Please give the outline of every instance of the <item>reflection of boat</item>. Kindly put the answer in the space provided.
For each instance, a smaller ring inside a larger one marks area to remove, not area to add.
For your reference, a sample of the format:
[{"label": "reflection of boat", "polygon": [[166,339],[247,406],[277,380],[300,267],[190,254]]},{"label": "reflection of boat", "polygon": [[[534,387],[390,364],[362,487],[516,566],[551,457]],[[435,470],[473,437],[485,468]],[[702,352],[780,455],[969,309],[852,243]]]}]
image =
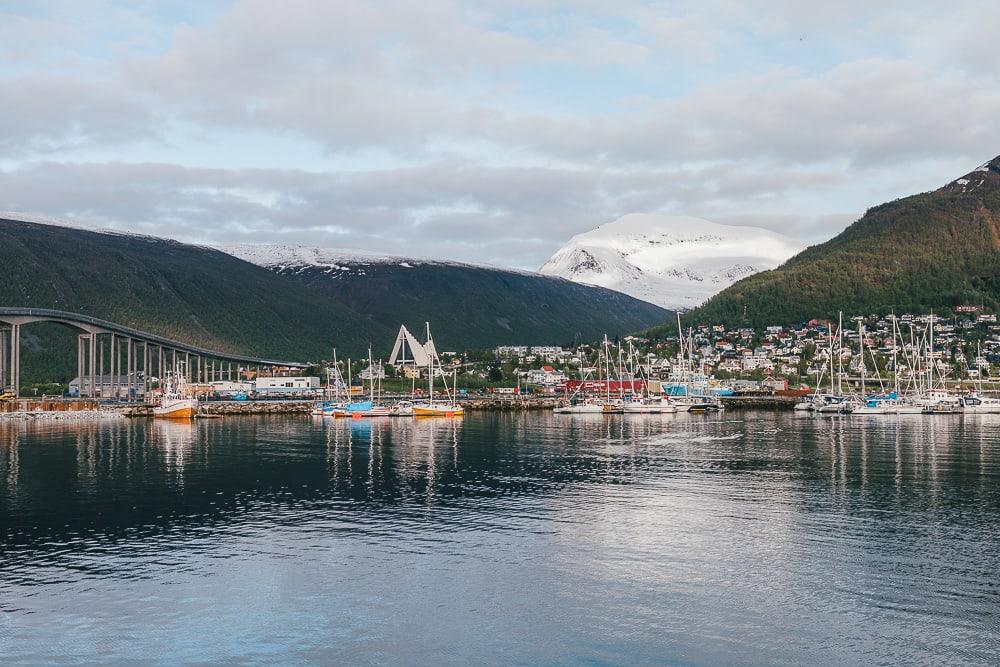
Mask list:
[{"label": "reflection of boat", "polygon": [[198,406],[198,400],[184,395],[185,381],[181,371],[172,371],[167,374],[164,388],[157,405],[153,406],[153,417],[160,418],[186,420],[194,419]]}]

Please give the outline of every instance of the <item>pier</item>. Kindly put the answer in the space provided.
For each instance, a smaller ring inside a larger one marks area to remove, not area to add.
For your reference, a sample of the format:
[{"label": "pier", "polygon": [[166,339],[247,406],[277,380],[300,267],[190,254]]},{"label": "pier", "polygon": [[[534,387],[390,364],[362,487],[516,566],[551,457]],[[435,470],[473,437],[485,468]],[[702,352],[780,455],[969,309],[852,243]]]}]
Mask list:
[{"label": "pier", "polygon": [[162,378],[166,372],[183,373],[189,382],[205,383],[223,380],[236,380],[244,371],[278,367],[304,369],[309,365],[304,362],[273,360],[205,349],[119,324],[79,314],[56,310],[0,307],[0,394],[8,392],[19,398],[21,370],[21,328],[39,322],[54,322],[78,331],[77,342],[77,358],[78,398],[102,398],[107,388],[117,399],[140,400],[148,394],[151,375]]}]

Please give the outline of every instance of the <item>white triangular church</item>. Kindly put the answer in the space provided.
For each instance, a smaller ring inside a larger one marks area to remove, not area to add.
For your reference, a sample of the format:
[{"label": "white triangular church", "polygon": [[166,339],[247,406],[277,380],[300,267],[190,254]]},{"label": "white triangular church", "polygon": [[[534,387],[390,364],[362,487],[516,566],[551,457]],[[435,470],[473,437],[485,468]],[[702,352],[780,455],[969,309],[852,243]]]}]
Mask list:
[{"label": "white triangular church", "polygon": [[433,347],[433,342],[429,341],[430,349],[415,338],[405,326],[401,326],[398,334],[389,360],[390,364],[401,367],[410,366],[424,367],[429,365],[430,359],[437,355]]}]

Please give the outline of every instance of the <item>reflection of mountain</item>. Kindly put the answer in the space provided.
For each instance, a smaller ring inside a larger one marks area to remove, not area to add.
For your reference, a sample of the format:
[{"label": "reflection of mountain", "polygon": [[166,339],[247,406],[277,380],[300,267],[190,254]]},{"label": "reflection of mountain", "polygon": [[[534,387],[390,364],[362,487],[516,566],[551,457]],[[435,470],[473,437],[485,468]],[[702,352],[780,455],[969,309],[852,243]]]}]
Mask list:
[{"label": "reflection of mountain", "polygon": [[[740,424],[723,423],[685,416],[676,419],[562,418],[554,415],[471,415],[462,420],[316,420],[253,417],[202,421],[192,425],[128,420],[35,424],[0,422],[0,566],[26,545],[42,553],[89,536],[103,541],[152,537],[176,543],[189,528],[322,522],[346,523],[351,531],[426,530],[426,523],[464,525],[473,517],[478,526],[508,526],[511,516],[544,518],[546,512],[566,501],[566,494],[590,494],[607,485],[629,484],[650,478],[699,486],[705,494],[719,492],[722,484],[770,484],[796,497],[796,489],[820,479],[847,488],[864,484],[868,493],[920,494],[929,475],[935,475],[935,489],[961,488],[999,511],[998,500],[980,496],[978,483],[996,469],[993,441],[983,442],[984,422],[926,420],[898,426],[901,441],[895,444],[882,427],[869,424],[835,435],[840,445],[831,449],[827,429],[782,415]],[[831,461],[845,472],[830,482]],[[959,501],[943,489],[937,502]],[[545,502],[521,502],[524,496],[551,498]],[[761,448],[747,451],[748,442]]]}]

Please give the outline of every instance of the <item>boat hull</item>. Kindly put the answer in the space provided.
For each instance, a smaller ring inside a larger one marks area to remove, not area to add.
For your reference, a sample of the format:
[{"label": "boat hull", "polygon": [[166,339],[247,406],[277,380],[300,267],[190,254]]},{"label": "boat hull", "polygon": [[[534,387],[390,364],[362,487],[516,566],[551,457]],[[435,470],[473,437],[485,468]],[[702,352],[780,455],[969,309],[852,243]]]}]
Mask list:
[{"label": "boat hull", "polygon": [[579,405],[570,405],[558,407],[553,410],[557,414],[600,414],[604,413],[604,406],[599,404],[581,404]]},{"label": "boat hull", "polygon": [[192,399],[176,401],[164,406],[157,406],[153,408],[153,416],[156,418],[176,420],[190,420],[194,419],[197,411],[197,403]]},{"label": "boat hull", "polygon": [[464,409],[460,406],[413,406],[412,411],[413,416],[418,417],[459,417],[464,415]]}]

